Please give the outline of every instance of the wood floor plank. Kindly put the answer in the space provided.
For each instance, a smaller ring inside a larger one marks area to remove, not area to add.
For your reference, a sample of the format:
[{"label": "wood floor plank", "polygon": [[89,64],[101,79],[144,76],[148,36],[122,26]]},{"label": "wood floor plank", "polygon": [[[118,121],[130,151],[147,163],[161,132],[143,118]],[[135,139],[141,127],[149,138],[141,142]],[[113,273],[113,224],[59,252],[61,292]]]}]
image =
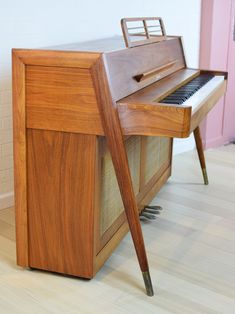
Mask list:
[{"label": "wood floor plank", "polygon": [[164,209],[155,221],[142,223],[153,284],[155,291],[155,296],[150,298],[145,295],[143,285],[130,235],[128,234],[94,279],[90,281],[58,275],[47,272],[26,270],[16,266],[15,261],[15,245],[14,208],[0,210],[0,313],[73,314],[77,313],[140,314],[146,313],[163,314],[233,314],[235,307],[235,165],[235,145],[230,145],[205,152],[206,156],[210,185],[204,186],[197,156],[195,151],[190,152],[175,156],[173,174],[170,180],[159,193],[153,201],[154,205],[160,204]]}]

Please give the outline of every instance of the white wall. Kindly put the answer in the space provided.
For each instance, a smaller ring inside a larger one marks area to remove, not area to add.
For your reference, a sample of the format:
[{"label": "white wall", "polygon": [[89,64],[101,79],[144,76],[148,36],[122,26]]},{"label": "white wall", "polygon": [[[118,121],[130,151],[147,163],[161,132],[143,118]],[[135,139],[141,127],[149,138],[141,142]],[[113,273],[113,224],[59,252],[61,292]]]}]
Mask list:
[{"label": "white wall", "polygon": [[[11,106],[11,50],[13,47],[22,48],[31,48],[72,42],[89,40],[121,34],[119,22],[122,17],[141,16],[160,16],[164,19],[167,33],[173,35],[183,35],[188,65],[194,67],[198,66],[199,38],[200,16],[200,0],[124,0],[112,1],[110,0],[88,1],[76,0],[42,0],[38,1],[26,0],[0,0],[0,121],[0,208],[11,206],[13,202],[12,137]],[[176,141],[176,152],[192,148],[192,141],[181,142]]]}]

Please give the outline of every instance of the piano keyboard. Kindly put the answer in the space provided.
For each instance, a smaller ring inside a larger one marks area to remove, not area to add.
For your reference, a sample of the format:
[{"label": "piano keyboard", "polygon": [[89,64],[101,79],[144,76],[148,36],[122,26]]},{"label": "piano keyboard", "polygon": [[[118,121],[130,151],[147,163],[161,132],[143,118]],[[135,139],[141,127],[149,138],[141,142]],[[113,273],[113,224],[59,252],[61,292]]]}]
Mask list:
[{"label": "piano keyboard", "polygon": [[174,104],[192,106],[193,111],[206,97],[224,81],[224,76],[216,76],[209,74],[201,74],[190,82],[179,88],[174,92],[162,100],[161,103]]}]

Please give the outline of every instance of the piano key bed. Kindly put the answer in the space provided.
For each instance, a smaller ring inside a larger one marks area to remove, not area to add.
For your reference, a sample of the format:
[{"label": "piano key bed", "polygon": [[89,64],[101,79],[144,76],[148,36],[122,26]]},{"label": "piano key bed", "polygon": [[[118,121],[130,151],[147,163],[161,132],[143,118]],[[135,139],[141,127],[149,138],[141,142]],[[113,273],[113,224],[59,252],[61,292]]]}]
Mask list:
[{"label": "piano key bed", "polygon": [[193,111],[199,105],[202,100],[206,98],[209,94],[221,84],[223,83],[224,79],[224,75],[216,75],[204,73],[193,79],[188,83],[179,88],[175,91],[163,99],[160,103],[172,104],[185,105],[191,106]]},{"label": "piano key bed", "polygon": [[177,89],[176,91],[169,95],[161,101],[162,103],[177,104],[181,105],[182,104],[194,94],[203,86],[215,76],[208,74],[202,74],[195,78],[191,81],[183,86]]}]

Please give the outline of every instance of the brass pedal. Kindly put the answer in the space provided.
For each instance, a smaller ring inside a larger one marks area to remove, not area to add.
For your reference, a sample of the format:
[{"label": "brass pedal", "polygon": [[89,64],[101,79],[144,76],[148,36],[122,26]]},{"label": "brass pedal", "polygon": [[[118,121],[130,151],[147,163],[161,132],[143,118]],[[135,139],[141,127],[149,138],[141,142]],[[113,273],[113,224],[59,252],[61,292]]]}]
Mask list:
[{"label": "brass pedal", "polygon": [[162,210],[164,209],[160,206],[156,205],[148,205],[144,207],[146,208],[144,209],[150,209],[156,211]]},{"label": "brass pedal", "polygon": [[141,213],[140,214],[140,220],[144,221],[149,220],[153,220],[157,218],[157,215],[159,215],[161,210],[162,210],[162,207],[160,206],[153,206],[147,205],[149,206],[145,206],[145,207]]},{"label": "brass pedal", "polygon": [[142,211],[142,214],[141,212],[140,217],[143,217],[149,220],[157,219],[156,218],[156,216],[154,214],[148,213],[144,211]]},{"label": "brass pedal", "polygon": [[145,208],[144,211],[146,213],[154,214],[155,215],[159,215],[160,213],[160,211],[159,210],[155,210],[147,208]]}]

